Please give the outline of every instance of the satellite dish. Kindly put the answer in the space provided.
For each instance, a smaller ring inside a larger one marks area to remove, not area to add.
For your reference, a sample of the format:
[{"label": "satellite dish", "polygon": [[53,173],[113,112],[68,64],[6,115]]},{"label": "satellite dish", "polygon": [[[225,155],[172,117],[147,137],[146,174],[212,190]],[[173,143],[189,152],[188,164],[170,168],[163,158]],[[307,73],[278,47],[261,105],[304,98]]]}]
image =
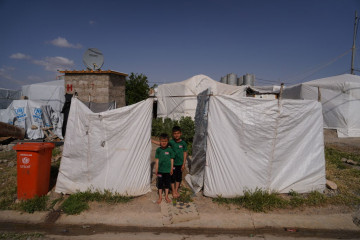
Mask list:
[{"label": "satellite dish", "polygon": [[90,48],[88,49],[87,49],[83,56],[83,61],[86,67],[90,70],[98,70],[103,66],[104,62],[104,58],[102,52],[95,48]]}]

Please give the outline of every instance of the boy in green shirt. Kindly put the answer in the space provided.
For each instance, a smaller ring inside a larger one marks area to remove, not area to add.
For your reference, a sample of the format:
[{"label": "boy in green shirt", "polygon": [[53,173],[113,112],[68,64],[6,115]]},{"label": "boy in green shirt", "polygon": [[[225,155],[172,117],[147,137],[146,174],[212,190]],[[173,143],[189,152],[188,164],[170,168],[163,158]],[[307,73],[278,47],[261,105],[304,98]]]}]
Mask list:
[{"label": "boy in green shirt", "polygon": [[173,150],[168,146],[169,140],[169,138],[167,134],[161,134],[160,137],[160,147],[156,149],[155,160],[155,173],[157,176],[157,184],[159,196],[157,203],[160,204],[162,200],[162,193],[164,188],[165,190],[165,198],[166,202],[170,203],[171,201],[168,196],[169,188],[170,188],[171,176],[173,173],[173,167],[175,154]]},{"label": "boy in green shirt", "polygon": [[[175,153],[173,173],[171,179],[172,194],[175,199],[181,195],[178,192],[178,190],[182,180],[182,173],[185,169],[186,160],[187,156],[187,146],[186,142],[181,139],[182,131],[181,133],[181,128],[178,126],[174,126],[172,130],[172,134],[173,138],[169,141],[169,144]],[[159,145],[161,143],[160,142],[152,140],[152,142]]]}]

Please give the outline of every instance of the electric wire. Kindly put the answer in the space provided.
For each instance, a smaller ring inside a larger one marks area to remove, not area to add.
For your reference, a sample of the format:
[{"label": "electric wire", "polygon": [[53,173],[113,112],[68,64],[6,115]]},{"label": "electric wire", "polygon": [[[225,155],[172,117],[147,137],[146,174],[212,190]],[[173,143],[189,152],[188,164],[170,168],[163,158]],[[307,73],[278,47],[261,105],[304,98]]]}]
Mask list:
[{"label": "electric wire", "polygon": [[[313,75],[317,72],[328,66],[332,64],[343,57],[348,54],[352,51],[352,49],[348,49],[348,50],[327,62],[321,65],[311,69],[303,72],[303,73],[298,74],[291,77],[286,77],[283,79],[291,79],[293,80],[283,81],[286,84],[291,84],[296,82],[296,81],[300,82],[309,77]],[[300,77],[303,76],[306,75],[305,77]]]}]

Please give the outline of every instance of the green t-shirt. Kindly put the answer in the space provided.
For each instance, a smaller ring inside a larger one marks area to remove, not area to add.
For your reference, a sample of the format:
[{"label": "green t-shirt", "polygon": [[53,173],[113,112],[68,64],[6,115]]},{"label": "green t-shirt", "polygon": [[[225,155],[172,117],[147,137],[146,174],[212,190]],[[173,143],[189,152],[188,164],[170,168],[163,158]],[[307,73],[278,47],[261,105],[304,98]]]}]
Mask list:
[{"label": "green t-shirt", "polygon": [[155,158],[160,160],[159,161],[158,172],[165,173],[170,173],[171,169],[171,159],[174,159],[175,155],[174,151],[169,147],[168,147],[164,149],[160,147],[156,150]]},{"label": "green t-shirt", "polygon": [[187,145],[185,141],[181,140],[178,142],[177,142],[173,139],[172,138],[169,142],[169,144],[174,151],[175,153],[174,165],[176,165],[178,166],[183,164],[184,160],[184,152],[188,151],[187,150]]}]

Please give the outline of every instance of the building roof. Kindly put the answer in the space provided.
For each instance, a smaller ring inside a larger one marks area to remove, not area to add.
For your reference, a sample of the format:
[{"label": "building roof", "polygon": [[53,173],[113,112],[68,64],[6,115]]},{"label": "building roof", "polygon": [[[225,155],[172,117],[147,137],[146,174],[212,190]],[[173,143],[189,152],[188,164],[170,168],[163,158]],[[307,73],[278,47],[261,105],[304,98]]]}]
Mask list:
[{"label": "building roof", "polygon": [[110,70],[104,70],[106,71],[100,70],[95,71],[93,70],[65,70],[63,71],[59,71],[60,73],[71,74],[114,74],[124,76],[128,76],[128,74],[114,71]]}]

